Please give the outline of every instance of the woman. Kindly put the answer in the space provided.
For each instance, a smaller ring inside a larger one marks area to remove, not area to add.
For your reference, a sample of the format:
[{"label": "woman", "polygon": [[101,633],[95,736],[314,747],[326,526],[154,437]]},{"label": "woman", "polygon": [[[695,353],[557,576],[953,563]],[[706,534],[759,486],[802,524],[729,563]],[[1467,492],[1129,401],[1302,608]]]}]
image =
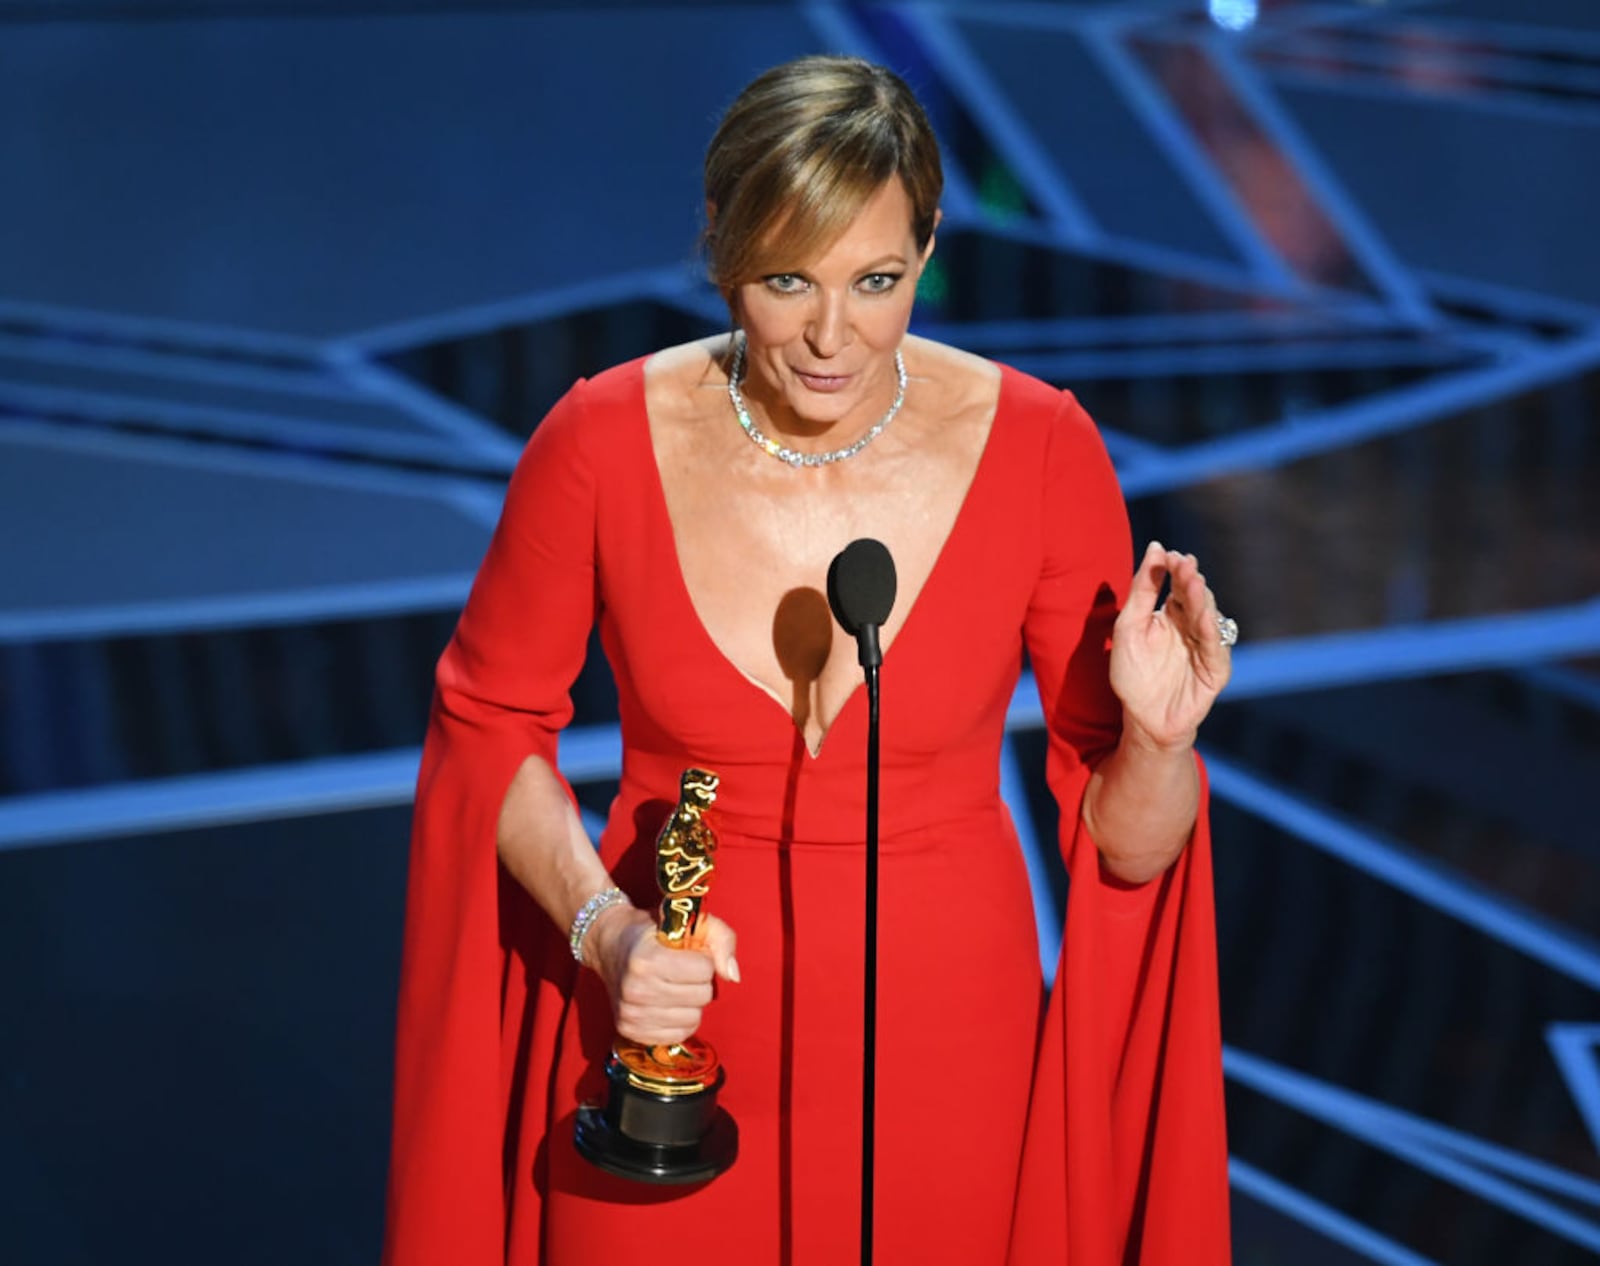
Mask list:
[{"label": "woman", "polygon": [[[837,1263],[858,1252],[864,707],[853,641],[831,621],[822,593],[829,561],[852,538],[878,537],[896,559],[900,595],[884,627],[876,1245],[880,1262],[1225,1262],[1226,1186],[1209,865],[1194,732],[1230,671],[1222,620],[1193,558],[1152,544],[1134,574],[1125,511],[1094,427],[1070,397],[1016,372],[907,333],[917,281],[933,250],[941,172],[931,129],[903,82],[854,59],[806,58],[765,73],[732,105],[706,158],[709,271],[729,302],[735,334],[660,352],[577,385],[540,426],[513,478],[500,525],[440,671],[418,792],[400,1019],[388,1261],[568,1263],[681,1253],[701,1263]],[[614,1035],[663,1044],[699,1031],[730,1070],[722,1100],[741,1127],[739,1162],[712,1183],[687,1190],[630,1185],[579,1160],[571,1141],[575,1110],[602,1097],[601,1065]],[[1045,1017],[1027,876],[998,788],[998,744],[1025,647],[1041,687],[1072,888],[1060,982]],[[653,937],[653,840],[688,765],[717,770],[719,861],[704,952],[666,950]],[[556,767],[556,739],[595,619],[619,687],[624,773],[597,856]]]}]

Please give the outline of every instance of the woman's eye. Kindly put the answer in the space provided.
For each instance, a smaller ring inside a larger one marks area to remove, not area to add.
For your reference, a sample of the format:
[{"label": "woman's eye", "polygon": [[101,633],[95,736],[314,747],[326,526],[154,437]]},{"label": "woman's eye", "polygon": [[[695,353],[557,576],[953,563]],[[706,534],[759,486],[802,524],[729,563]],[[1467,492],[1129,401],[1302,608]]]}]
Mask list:
[{"label": "woman's eye", "polygon": [[869,293],[883,293],[893,289],[902,274],[892,273],[873,273],[863,278],[859,284],[862,289]]},{"label": "woman's eye", "polygon": [[780,293],[792,293],[802,290],[805,285],[803,278],[796,274],[783,273],[770,275],[764,279],[767,287]]}]

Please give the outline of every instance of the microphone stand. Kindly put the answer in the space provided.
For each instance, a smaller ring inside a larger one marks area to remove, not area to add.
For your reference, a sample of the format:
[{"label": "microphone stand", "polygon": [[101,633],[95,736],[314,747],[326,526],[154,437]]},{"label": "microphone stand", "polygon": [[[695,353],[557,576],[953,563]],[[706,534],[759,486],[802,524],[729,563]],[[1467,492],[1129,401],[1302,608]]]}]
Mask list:
[{"label": "microphone stand", "polygon": [[[861,1266],[871,1266],[873,1255],[873,1217],[874,1211],[877,952],[879,784],[879,661],[876,626],[867,626],[863,633],[871,632],[872,662],[864,664],[869,707],[867,744],[866,819],[866,872],[864,961],[863,1068]],[[863,635],[863,653],[868,639]]]},{"label": "microphone stand", "polygon": [[864,537],[850,543],[834,558],[828,573],[828,601],[837,622],[857,641],[858,661],[864,671],[869,707],[867,746],[863,1014],[861,1266],[872,1266],[875,1183],[875,1137],[879,838],[879,672],[883,657],[878,635],[894,604],[896,581],[893,560],[883,543]]}]

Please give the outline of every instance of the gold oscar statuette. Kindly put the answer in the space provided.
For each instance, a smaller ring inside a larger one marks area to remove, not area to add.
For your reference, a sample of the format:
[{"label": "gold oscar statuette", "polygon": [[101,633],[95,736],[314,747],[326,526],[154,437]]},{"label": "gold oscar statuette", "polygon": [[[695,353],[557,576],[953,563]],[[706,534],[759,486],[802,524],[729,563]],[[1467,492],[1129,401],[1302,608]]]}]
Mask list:
[{"label": "gold oscar statuette", "polygon": [[[648,1183],[683,1184],[707,1181],[728,1168],[737,1156],[737,1127],[716,1099],[726,1075],[713,1047],[696,1035],[680,1043],[647,1046],[618,1036],[607,1062],[608,1095],[605,1105],[585,1105],[578,1112],[574,1139],[580,1155],[609,1172]],[[715,867],[716,836],[707,818],[721,780],[714,772],[693,768],[683,771],[678,802],[656,841],[656,876],[661,898],[657,937],[667,947],[680,951],[700,948],[700,922]]]}]

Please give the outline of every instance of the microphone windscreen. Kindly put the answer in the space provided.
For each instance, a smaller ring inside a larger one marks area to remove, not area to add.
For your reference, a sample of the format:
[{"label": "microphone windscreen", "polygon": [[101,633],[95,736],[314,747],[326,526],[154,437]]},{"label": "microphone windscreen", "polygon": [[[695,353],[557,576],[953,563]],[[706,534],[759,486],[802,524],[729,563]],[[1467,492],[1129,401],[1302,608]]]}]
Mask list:
[{"label": "microphone windscreen", "polygon": [[857,637],[864,626],[882,627],[892,609],[896,594],[896,575],[894,563],[886,547],[876,539],[862,538],[848,544],[830,563],[827,581],[828,600],[834,616],[847,633]]}]

